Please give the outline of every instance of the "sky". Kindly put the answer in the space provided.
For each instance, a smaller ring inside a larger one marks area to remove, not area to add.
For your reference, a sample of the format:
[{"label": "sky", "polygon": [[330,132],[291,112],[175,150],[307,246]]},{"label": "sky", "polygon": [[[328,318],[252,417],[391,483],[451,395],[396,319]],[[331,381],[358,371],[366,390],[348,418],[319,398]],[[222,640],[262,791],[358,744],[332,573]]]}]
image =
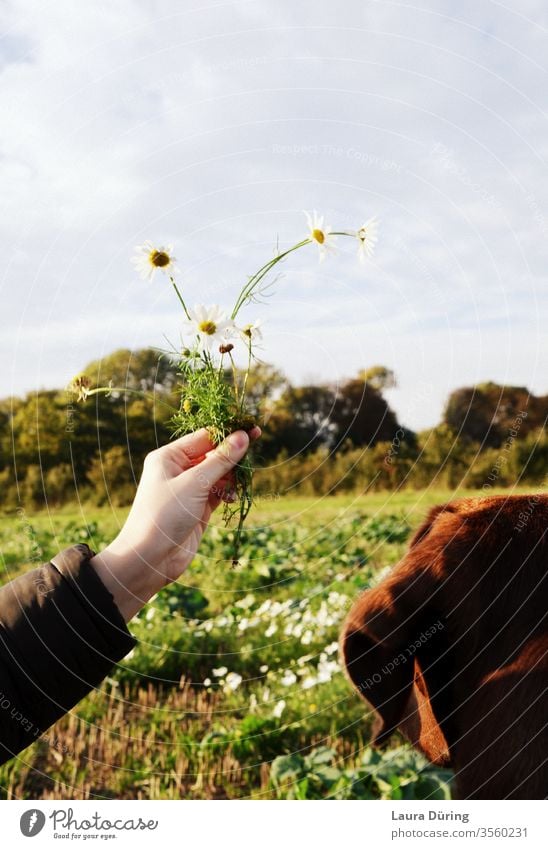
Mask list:
[{"label": "sky", "polygon": [[379,240],[374,258],[361,266],[352,240],[339,240],[340,252],[320,264],[314,244],[287,261],[267,303],[249,307],[243,318],[264,320],[264,359],[283,369],[293,381],[341,381],[365,367],[380,363],[394,370],[399,385],[387,394],[402,423],[417,430],[437,423],[450,390],[488,380],[526,386],[535,393],[547,393],[548,143],[548,7],[545,2],[405,2],[350,0],[342,4],[304,0],[221,2],[126,0],[111,2],[1,2],[0,75],[0,233],[3,261],[0,271],[0,396],[65,385],[87,362],[117,349],[178,344],[182,315],[166,279],[139,280],[129,262],[137,243],[173,244],[179,267],[179,284],[188,302],[230,305],[242,283],[280,247],[288,247],[307,233],[303,210],[317,209],[335,229],[357,228],[372,215],[379,218]]}]

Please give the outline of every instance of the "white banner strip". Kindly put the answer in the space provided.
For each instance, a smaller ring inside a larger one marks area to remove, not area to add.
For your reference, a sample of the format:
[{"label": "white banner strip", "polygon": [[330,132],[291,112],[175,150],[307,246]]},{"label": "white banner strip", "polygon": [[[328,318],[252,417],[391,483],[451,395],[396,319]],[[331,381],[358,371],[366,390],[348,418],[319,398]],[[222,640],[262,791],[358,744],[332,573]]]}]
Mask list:
[{"label": "white banner strip", "polygon": [[345,840],[355,849],[382,849],[386,847],[455,847],[477,845],[485,840],[485,847],[523,847],[545,849],[548,845],[546,820],[548,802],[431,802],[309,801],[182,801],[116,801],[34,802],[7,801],[2,803],[2,842],[5,847],[41,847],[74,844],[111,845],[119,849],[138,846],[237,849],[292,849],[296,847],[315,849],[338,849]]}]

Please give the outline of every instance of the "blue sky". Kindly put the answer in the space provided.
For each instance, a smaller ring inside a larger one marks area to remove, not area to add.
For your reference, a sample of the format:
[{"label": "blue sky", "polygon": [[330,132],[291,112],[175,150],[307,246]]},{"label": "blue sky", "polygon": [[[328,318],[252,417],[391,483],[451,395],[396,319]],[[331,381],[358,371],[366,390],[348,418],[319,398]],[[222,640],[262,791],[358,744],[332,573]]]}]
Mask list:
[{"label": "blue sky", "polygon": [[416,429],[436,423],[449,390],[485,380],[526,385],[535,392],[547,392],[548,150],[547,87],[548,8],[543,2],[421,3],[351,0],[343,4],[255,0],[231,3],[184,2],[44,3],[19,0],[3,5],[4,32],[0,41],[0,95],[4,119],[0,128],[1,240],[3,244],[0,395],[63,384],[89,360],[120,347],[164,346],[164,335],[178,339],[179,308],[164,279],[147,283],[136,278],[128,259],[142,240],[174,243],[187,301],[229,304],[241,282],[271,255],[277,238],[284,247],[304,236],[304,209],[319,209],[335,228],[356,227],[373,214],[382,221],[374,261],[360,267],[351,244],[319,266],[313,247],[286,264],[269,305],[248,311],[265,319],[265,359],[283,368],[295,380],[341,380],[365,366],[381,362],[395,370],[400,385],[389,398],[404,423]]}]

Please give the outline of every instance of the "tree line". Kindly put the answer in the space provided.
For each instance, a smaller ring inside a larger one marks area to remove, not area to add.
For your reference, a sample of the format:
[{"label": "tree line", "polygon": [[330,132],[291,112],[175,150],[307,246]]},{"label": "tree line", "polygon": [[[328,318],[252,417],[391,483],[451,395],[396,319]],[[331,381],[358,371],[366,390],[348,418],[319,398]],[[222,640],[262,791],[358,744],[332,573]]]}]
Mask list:
[{"label": "tree line", "polygon": [[[526,388],[486,383],[453,391],[447,400],[440,424],[417,434],[400,422],[384,396],[387,389],[396,384],[393,373],[382,366],[367,368],[342,383],[293,386],[284,374],[270,365],[257,364],[248,384],[248,395],[264,434],[256,450],[256,492],[259,497],[274,498],[287,493],[320,494],[424,487],[431,484],[453,488],[461,484],[487,492],[492,488],[523,483],[536,486],[545,482],[548,463],[546,432],[548,396],[534,396]],[[168,423],[181,397],[176,365],[150,348],[131,352],[124,349],[87,365],[85,372],[97,386],[112,383],[115,388],[109,396],[97,395],[81,403],[67,390],[42,390],[0,401],[0,509],[9,512],[22,506],[29,510],[76,501],[120,506],[131,502],[146,453],[170,439]]]}]

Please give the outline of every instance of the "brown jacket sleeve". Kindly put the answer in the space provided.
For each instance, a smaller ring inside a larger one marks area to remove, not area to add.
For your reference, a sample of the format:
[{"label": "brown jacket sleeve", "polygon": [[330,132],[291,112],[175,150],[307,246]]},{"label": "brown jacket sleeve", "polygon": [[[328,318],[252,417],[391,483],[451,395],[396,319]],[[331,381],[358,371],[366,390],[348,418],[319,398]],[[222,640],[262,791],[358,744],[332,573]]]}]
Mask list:
[{"label": "brown jacket sleeve", "polygon": [[45,730],[99,684],[115,663],[121,660],[137,642],[130,634],[112,597],[88,561],[94,554],[86,545],[77,545],[62,552],[49,563],[19,577],[0,589],[0,763],[4,762],[29,745]]}]

